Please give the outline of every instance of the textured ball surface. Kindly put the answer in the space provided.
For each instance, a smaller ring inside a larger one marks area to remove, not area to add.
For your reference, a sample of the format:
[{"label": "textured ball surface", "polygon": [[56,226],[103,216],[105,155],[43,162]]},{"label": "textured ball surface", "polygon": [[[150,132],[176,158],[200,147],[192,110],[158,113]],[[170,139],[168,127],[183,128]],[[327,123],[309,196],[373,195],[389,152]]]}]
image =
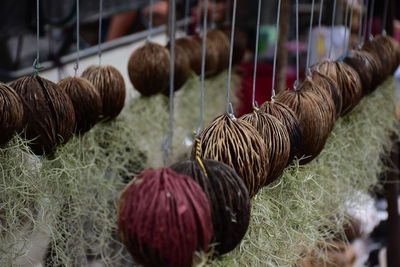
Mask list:
[{"label": "textured ball surface", "polygon": [[184,49],[186,52],[188,56],[191,68],[191,70],[195,72],[198,76],[199,75],[201,74],[201,44],[197,41],[191,36],[186,37],[180,38],[176,40],[176,47],[180,47]]},{"label": "textured ball surface", "polygon": [[269,155],[269,172],[267,184],[272,182],[278,178],[282,174],[285,167],[287,166],[290,154],[290,142],[289,135],[285,127],[278,119],[271,115],[266,113],[260,112],[253,112],[248,114],[243,115],[240,119],[241,119],[251,124],[258,132],[263,139],[266,145],[267,150]]},{"label": "textured ball surface", "polygon": [[[243,59],[247,48],[248,39],[246,33],[240,30],[236,29],[235,29],[234,33],[233,50],[233,56],[232,61],[234,66],[242,62]],[[226,27],[223,31],[227,36],[230,43],[231,35],[231,27]]]},{"label": "textured ball surface", "polygon": [[64,90],[71,100],[74,108],[76,120],[74,129],[76,133],[84,133],[89,130],[98,122],[102,108],[102,102],[99,94],[92,84],[87,80],[83,78],[77,77],[70,77],[62,80],[58,83],[59,87]]},{"label": "textured ball surface", "polygon": [[0,82],[0,127],[1,131],[0,138],[0,145],[7,143],[14,135],[14,134],[22,129],[23,119],[23,111],[24,113],[22,102],[20,98],[14,90],[9,86],[5,84]]},{"label": "textured ball surface", "polygon": [[164,168],[156,170],[145,170],[136,177],[126,186],[119,200],[118,228],[122,241],[126,246],[136,262],[145,266],[192,266],[195,251],[207,251],[212,235],[212,226],[210,204],[200,186],[189,177],[175,172],[168,168]]},{"label": "textured ball surface", "polygon": [[230,42],[226,34],[220,30],[216,29],[217,30],[209,30],[207,36],[208,39],[215,44],[216,48],[218,52],[218,63],[217,72],[219,73],[228,68],[229,62],[229,53],[230,45],[229,47]]},{"label": "textured ball surface", "polygon": [[29,75],[21,78],[11,83],[11,86],[21,98],[23,105],[24,112],[23,119],[23,127],[25,127],[25,134],[27,139],[33,141],[29,144],[35,154],[47,154],[52,152],[57,145],[67,142],[72,136],[75,124],[75,114],[72,102],[66,93],[56,84],[37,75]]},{"label": "textured ball surface", "polygon": [[102,102],[102,109],[101,116],[105,119],[112,119],[118,116],[122,110],[124,106],[126,93],[125,83],[123,78],[119,71],[112,66],[92,66],[83,71],[82,77],[90,81],[97,90],[101,98]]},{"label": "textured ball surface", "polygon": [[[214,40],[209,38],[207,33],[206,47],[205,64],[205,73],[206,77],[209,77],[217,74],[219,63],[219,57],[218,44],[216,44]],[[193,39],[197,42],[200,47],[200,56],[201,58],[202,37],[203,36],[194,36]]]},{"label": "textured ball surface", "polygon": [[234,249],[242,240],[248,228],[250,216],[250,201],[246,187],[244,183],[234,170],[225,164],[212,160],[206,159],[202,161],[204,170],[197,160],[193,161],[189,160],[172,165],[170,169],[193,178],[201,187],[205,193],[211,205],[212,218],[214,231],[213,236],[212,243],[217,244],[214,248],[217,255],[225,254]]},{"label": "textured ball surface", "polygon": [[[178,91],[186,82],[191,74],[191,70],[190,59],[185,49],[179,46],[175,46],[175,56],[174,83],[174,91]],[[169,85],[166,90],[164,92],[168,93],[169,91]],[[168,76],[169,74],[169,67],[168,69]],[[169,81],[169,76],[168,79]]]},{"label": "textured ball surface", "polygon": [[288,133],[290,142],[290,155],[287,166],[292,162],[294,158],[298,153],[298,151],[302,151],[303,142],[302,137],[303,139],[303,131],[301,127],[300,122],[297,116],[291,108],[284,104],[277,102],[273,99],[269,101],[264,102],[260,108],[260,112],[272,115],[280,121],[286,129]]},{"label": "textured ball surface", "polygon": [[[244,181],[251,197],[255,195],[266,183],[268,178],[268,171],[269,161],[265,143],[254,127],[242,120],[234,120],[225,114],[218,117],[202,131],[200,144],[201,158],[217,160],[224,163],[233,168]],[[192,156],[196,148],[194,146]]]},{"label": "textured ball surface", "polygon": [[317,94],[309,90],[303,90],[303,83],[298,90],[284,91],[276,96],[276,100],[289,106],[298,116],[303,132],[303,147],[298,153],[298,158],[305,156],[300,162],[303,164],[307,163],[314,159],[322,150],[332,127],[332,114],[334,111],[331,107],[327,106],[323,98]]}]

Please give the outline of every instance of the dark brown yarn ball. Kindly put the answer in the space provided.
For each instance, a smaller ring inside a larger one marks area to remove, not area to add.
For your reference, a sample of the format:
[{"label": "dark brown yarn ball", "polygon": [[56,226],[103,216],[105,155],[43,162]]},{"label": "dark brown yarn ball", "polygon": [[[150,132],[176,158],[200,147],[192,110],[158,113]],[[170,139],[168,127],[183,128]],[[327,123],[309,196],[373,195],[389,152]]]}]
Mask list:
[{"label": "dark brown yarn ball", "polygon": [[[205,64],[205,75],[206,77],[210,77],[216,75],[218,70],[219,62],[219,55],[218,44],[215,43],[215,41],[209,38],[207,33],[206,47]],[[193,38],[202,48],[202,36],[194,36]],[[200,57],[201,55],[201,48],[200,50]]]},{"label": "dark brown yarn ball", "polygon": [[392,37],[388,35],[380,35],[375,38],[377,42],[381,42],[380,43],[387,48],[387,53],[391,53],[391,70],[389,73],[389,75],[393,74],[399,65],[400,63],[400,46],[398,42]]},{"label": "dark brown yarn ball", "polygon": [[[191,74],[191,70],[190,59],[186,51],[186,50],[179,46],[175,46],[175,50],[174,79],[174,91],[178,91],[186,82]],[[169,90],[168,86],[167,89],[163,92],[168,94]],[[169,69],[168,72],[169,74]]]},{"label": "dark brown yarn ball", "polygon": [[212,229],[211,210],[209,201],[199,185],[188,176],[176,173],[169,168],[163,168],[156,170],[145,170],[132,180],[125,188],[119,200],[118,219],[118,229],[122,240],[136,262],[144,266],[192,266],[195,251],[207,251],[209,246],[213,230]]},{"label": "dark brown yarn ball", "polygon": [[[242,62],[244,56],[247,49],[248,41],[247,34],[239,29],[235,29],[234,33],[233,50],[233,54],[232,61],[233,65],[236,65]],[[223,31],[227,36],[230,43],[231,37],[231,28],[226,26],[223,30]]]},{"label": "dark brown yarn ball", "polygon": [[[244,181],[249,192],[251,198],[266,184],[268,177],[268,171],[269,161],[265,143],[255,128],[245,121],[231,118],[225,114],[218,117],[209,125],[203,130],[200,138],[201,158],[216,160],[222,162],[235,169],[238,174]],[[195,155],[196,147],[193,146],[192,155]]]},{"label": "dark brown yarn ball", "polygon": [[[298,153],[299,158],[304,157],[300,162],[301,164],[305,164],[309,162],[319,155],[323,148],[332,128],[332,120],[334,111],[333,107],[327,105],[325,100],[320,96],[310,90],[304,89],[303,82],[297,90],[285,91],[277,94],[276,101],[286,104],[296,113],[298,117],[303,130],[303,147]],[[304,87],[309,85],[305,84]]]},{"label": "dark brown yarn ball", "polygon": [[133,52],[130,57],[128,63],[128,73],[131,81],[135,89],[140,92],[141,95],[146,96],[154,95],[162,92],[168,89],[169,81],[169,67],[170,55],[167,48],[158,44],[150,42],[147,43]]},{"label": "dark brown yarn ball", "polygon": [[334,80],[337,84],[341,92],[342,96],[343,104],[341,113],[341,117],[349,112],[361,101],[363,94],[360,76],[358,74],[352,67],[347,64],[343,62],[335,61],[325,61],[318,64],[317,66],[320,72],[326,75]]},{"label": "dark brown yarn ball", "polygon": [[380,71],[381,67],[379,61],[370,53],[366,51],[358,50],[351,50],[345,58],[344,57],[344,62],[351,66],[355,70],[356,70],[360,78],[364,95],[368,94],[375,90],[379,83],[379,77],[375,74]]},{"label": "dark brown yarn ball", "polygon": [[67,142],[72,136],[75,124],[75,114],[72,102],[66,93],[56,84],[35,74],[22,77],[11,83],[11,86],[21,98],[23,105],[24,112],[23,121],[23,127],[25,127],[25,135],[28,140],[32,140],[30,146],[33,152],[37,154],[50,154],[56,146]]},{"label": "dark brown yarn ball", "polygon": [[234,170],[227,165],[217,161],[206,159],[202,161],[204,170],[197,160],[189,160],[172,165],[171,169],[178,173],[192,177],[198,183],[205,193],[211,205],[211,210],[213,225],[213,234],[212,243],[216,244],[214,248],[217,255],[221,255],[227,253],[235,248],[242,240],[248,228],[250,216],[250,201],[246,187],[244,183]]},{"label": "dark brown yarn ball", "polygon": [[0,82],[0,126],[1,130],[0,139],[0,145],[7,143],[16,133],[22,129],[23,123],[23,117],[24,111],[21,99],[15,91],[9,86],[5,84]]},{"label": "dark brown yarn ball", "polygon": [[382,83],[387,77],[387,76],[391,74],[394,62],[393,57],[393,52],[390,47],[377,36],[371,40],[367,40],[362,47],[362,50],[369,52],[377,58],[380,62],[381,69],[378,78],[379,76],[380,82],[378,83]]},{"label": "dark brown yarn ball", "polygon": [[259,111],[273,116],[279,120],[283,125],[286,129],[288,133],[290,142],[290,154],[289,159],[287,165],[291,163],[298,152],[302,150],[303,142],[303,131],[300,124],[298,117],[290,107],[284,104],[277,102],[273,99],[269,101],[264,102]]},{"label": "dark brown yarn ball", "polygon": [[70,77],[62,80],[58,83],[59,87],[64,90],[71,100],[74,108],[76,118],[74,131],[81,134],[86,132],[92,128],[99,120],[100,114],[102,110],[102,102],[99,93],[89,81],[83,78],[77,77]]},{"label": "dark brown yarn ball", "polygon": [[331,99],[334,103],[335,107],[336,119],[340,116],[343,104],[342,96],[337,84],[334,80],[327,76],[319,72],[319,71],[315,69],[311,71],[311,80],[318,86],[316,87],[311,87],[311,89],[315,89],[317,88],[322,90],[315,90],[315,92],[320,94],[324,99]]},{"label": "dark brown yarn ball", "polygon": [[82,77],[90,81],[97,90],[101,98],[102,102],[102,110],[101,115],[103,118],[108,120],[117,117],[123,109],[125,103],[126,89],[124,80],[120,72],[114,67],[109,65],[110,66],[90,66],[83,72]]},{"label": "dark brown yarn ball", "polygon": [[185,37],[177,39],[176,42],[176,47],[180,47],[183,48],[186,52],[190,62],[191,70],[195,72],[198,76],[199,75],[201,74],[201,44],[192,37],[190,35],[189,37]]},{"label": "dark brown yarn ball", "polygon": [[229,62],[229,53],[230,45],[229,47],[230,42],[226,34],[220,30],[216,29],[214,30],[209,30],[208,33],[208,39],[216,45],[218,52],[218,63],[217,72],[219,73],[228,68]]},{"label": "dark brown yarn ball", "polygon": [[243,115],[240,119],[246,121],[252,125],[258,132],[263,139],[266,145],[266,148],[269,154],[269,172],[267,184],[269,184],[274,181],[279,177],[280,177],[288,163],[290,155],[290,142],[289,135],[285,127],[278,119],[271,115],[266,113],[260,112],[253,112],[248,114]]}]

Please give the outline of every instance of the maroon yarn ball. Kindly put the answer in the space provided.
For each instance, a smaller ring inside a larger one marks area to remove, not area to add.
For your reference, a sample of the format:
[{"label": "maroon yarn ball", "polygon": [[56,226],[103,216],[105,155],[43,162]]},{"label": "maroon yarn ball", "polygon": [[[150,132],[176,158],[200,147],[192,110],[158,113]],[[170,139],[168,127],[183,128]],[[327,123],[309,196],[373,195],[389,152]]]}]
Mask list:
[{"label": "maroon yarn ball", "polygon": [[191,266],[196,251],[207,251],[209,246],[213,230],[212,225],[210,204],[200,186],[188,176],[179,174],[168,168],[144,170],[128,184],[121,195],[119,204],[118,227],[121,238],[136,262],[146,266]]}]

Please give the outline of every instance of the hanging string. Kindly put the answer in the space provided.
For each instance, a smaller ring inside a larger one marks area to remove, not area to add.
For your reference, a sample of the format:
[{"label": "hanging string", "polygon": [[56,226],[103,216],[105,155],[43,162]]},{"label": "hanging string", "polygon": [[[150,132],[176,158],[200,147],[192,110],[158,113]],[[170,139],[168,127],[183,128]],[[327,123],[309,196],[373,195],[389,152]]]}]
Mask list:
[{"label": "hanging string", "polygon": [[354,8],[355,1],[353,0],[352,0],[351,4],[350,13],[349,30],[349,35],[347,44],[346,49],[344,55],[345,56],[349,55],[348,54],[351,40],[351,31],[353,18]]},{"label": "hanging string", "polygon": [[176,13],[176,5],[175,0],[170,0],[170,15],[169,19],[170,31],[170,61],[169,67],[170,71],[169,88],[169,111],[168,130],[167,135],[164,142],[162,146],[163,154],[163,159],[164,165],[168,165],[168,159],[173,136],[174,107],[174,84],[175,62],[175,42],[176,22],[175,20],[176,16],[175,11]]},{"label": "hanging string", "polygon": [[365,0],[362,0],[361,5],[361,10],[359,18],[359,22],[358,37],[357,47],[359,48],[362,42],[362,37],[363,21],[364,17],[363,13],[363,8]]},{"label": "hanging string", "polygon": [[147,41],[149,42],[152,36],[153,26],[153,10],[154,0],[150,0],[149,16],[149,20],[148,27],[149,28],[148,32]]},{"label": "hanging string", "polygon": [[370,6],[369,8],[370,1],[368,0],[366,0],[366,6],[365,4],[366,8],[365,15],[363,26],[363,32],[362,43],[359,45],[362,45],[366,39],[367,37],[368,17],[369,19],[368,13]]},{"label": "hanging string", "polygon": [[297,88],[299,84],[299,76],[300,78],[299,71],[299,2],[300,1],[296,0],[296,79],[294,83],[294,89],[298,89]]},{"label": "hanging string", "polygon": [[276,94],[275,91],[275,81],[276,69],[277,57],[277,53],[279,34],[279,30],[280,16],[281,0],[278,0],[277,18],[276,25],[276,36],[274,52],[273,66],[272,83],[272,98],[274,98]]},{"label": "hanging string", "polygon": [[254,110],[257,110],[258,108],[258,104],[257,104],[255,99],[256,85],[257,64],[258,54],[259,34],[260,27],[261,7],[261,0],[258,0],[258,10],[257,17],[256,36],[255,46],[254,63],[253,79],[252,96],[252,106]]},{"label": "hanging string", "polygon": [[103,0],[99,0],[99,17],[98,40],[98,50],[99,66],[101,65],[102,49],[101,50],[102,38],[102,24],[103,6]]},{"label": "hanging string", "polygon": [[206,50],[207,34],[208,6],[208,0],[205,0],[204,7],[203,28],[202,42],[201,59],[201,66],[200,87],[200,95],[199,108],[200,112],[199,121],[199,126],[197,132],[197,136],[199,136],[204,126],[204,100],[205,80],[205,76],[206,54]]},{"label": "hanging string", "polygon": [[232,105],[230,101],[231,82],[232,72],[233,51],[234,36],[235,30],[236,11],[237,5],[237,0],[233,0],[232,21],[231,31],[230,42],[230,54],[229,58],[228,77],[227,83],[226,104],[226,111],[229,116],[233,119],[235,119]]},{"label": "hanging string", "polygon": [[319,13],[318,24],[318,29],[321,30],[322,17],[323,9],[324,0],[321,0],[320,5]]},{"label": "hanging string", "polygon": [[371,1],[370,13],[369,17],[368,34],[369,41],[370,39],[371,41],[373,37],[372,34],[372,25],[374,13],[373,10],[374,12],[374,2],[376,1],[372,0]]},{"label": "hanging string", "polygon": [[36,57],[33,63],[33,68],[36,75],[39,71],[41,67],[40,60],[40,48],[39,43],[40,39],[39,32],[39,22],[40,16],[39,18],[40,9],[39,11],[40,5],[39,0],[37,0],[36,3],[36,40],[37,44],[36,53]]},{"label": "hanging string", "polygon": [[187,36],[188,34],[189,21],[190,15],[190,0],[186,0],[185,2],[184,17],[186,21],[185,20],[184,27],[184,31]]},{"label": "hanging string", "polygon": [[388,11],[388,7],[389,1],[387,0],[385,0],[384,13],[383,12],[382,23],[382,30],[381,34],[384,35],[388,34],[386,32],[387,19]]},{"label": "hanging string", "polygon": [[333,42],[333,32],[335,24],[335,23],[337,0],[334,0],[333,8],[332,19],[331,29],[330,36],[330,44],[328,56],[329,59],[332,60],[332,56]]},{"label": "hanging string", "polygon": [[77,75],[77,70],[79,69],[80,51],[80,45],[79,47],[80,39],[80,18],[79,13],[80,15],[79,6],[79,0],[76,0],[76,8],[77,12],[76,19],[77,19],[76,26],[76,44],[77,48],[76,55],[76,61],[74,66],[75,76]]},{"label": "hanging string", "polygon": [[308,43],[307,54],[306,67],[307,75],[309,74],[310,58],[311,47],[312,37],[312,27],[313,23],[314,9],[315,0],[312,0],[311,14],[310,19],[309,30]]},{"label": "hanging string", "polygon": [[214,30],[215,28],[216,30],[216,24],[215,20],[216,14],[216,0],[212,0],[212,8],[211,19],[211,23],[210,28]]},{"label": "hanging string", "polygon": [[342,47],[343,54],[342,55],[342,60],[345,54],[346,48],[347,32],[348,32],[347,30],[348,22],[349,6],[347,2],[346,0],[345,18],[344,21],[344,35]]}]

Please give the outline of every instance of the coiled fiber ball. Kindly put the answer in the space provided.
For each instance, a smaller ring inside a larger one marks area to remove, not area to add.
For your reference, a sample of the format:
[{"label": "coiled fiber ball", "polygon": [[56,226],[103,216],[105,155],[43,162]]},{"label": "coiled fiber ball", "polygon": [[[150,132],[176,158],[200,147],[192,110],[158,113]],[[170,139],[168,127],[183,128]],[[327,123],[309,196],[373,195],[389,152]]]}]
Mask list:
[{"label": "coiled fiber ball", "polygon": [[229,62],[229,53],[230,45],[229,47],[230,42],[227,35],[223,32],[220,30],[216,29],[214,30],[209,30],[207,36],[208,40],[215,44],[216,47],[218,52],[218,62],[217,73],[219,73],[228,68]]},{"label": "coiled fiber ball", "polygon": [[241,119],[251,124],[258,132],[263,139],[266,145],[267,150],[269,155],[269,172],[267,184],[271,183],[278,178],[282,174],[285,167],[287,166],[290,154],[290,142],[289,135],[285,127],[278,119],[271,115],[266,113],[260,112],[254,112],[244,115],[239,119]]},{"label": "coiled fiber ball", "polygon": [[[179,46],[175,46],[175,54],[174,75],[174,91],[177,91],[185,84],[191,73],[191,69],[190,60],[186,50]],[[169,90],[169,85],[166,90],[163,91],[168,94]],[[170,73],[168,67],[168,74]],[[170,49],[168,52],[170,53]],[[168,79],[169,81],[169,76]]]},{"label": "coiled fiber ball", "polygon": [[[250,197],[253,197],[267,182],[269,161],[265,143],[255,128],[248,123],[242,120],[234,119],[225,114],[218,117],[209,125],[204,129],[201,135],[200,148],[200,158],[217,160],[224,163],[233,168],[244,181],[248,190]],[[196,147],[193,146],[192,155],[195,155]]]},{"label": "coiled fiber ball", "polygon": [[201,73],[201,43],[200,43],[191,36],[186,37],[180,38],[176,40],[176,47],[180,47],[184,49],[186,52],[188,56],[190,64],[191,70],[195,72],[198,75],[202,74]]},{"label": "coiled fiber ball", "polygon": [[67,142],[72,136],[75,124],[75,114],[72,102],[66,93],[56,84],[35,74],[22,77],[11,83],[11,86],[21,98],[23,105],[23,127],[25,127],[25,135],[28,140],[32,140],[30,146],[33,152],[40,155],[51,153],[56,146]]},{"label": "coiled fiber ball", "polygon": [[360,78],[361,83],[363,92],[364,96],[365,95],[370,93],[376,89],[380,82],[380,78],[376,78],[379,76],[378,73],[382,67],[380,65],[379,61],[370,53],[366,51],[358,50],[351,50],[348,55],[344,58],[344,62],[351,66],[355,70],[356,70]]},{"label": "coiled fiber ball", "polygon": [[[219,64],[219,55],[218,44],[212,39],[210,39],[208,33],[207,34],[206,46],[205,63],[205,75],[206,77],[210,77],[216,75],[218,70]],[[200,45],[200,55],[201,57],[202,37],[202,36],[193,36],[194,40]]]},{"label": "coiled fiber ball", "polygon": [[299,150],[298,157],[305,157],[299,162],[306,164],[316,157],[322,150],[332,127],[332,118],[334,118],[334,109],[332,106],[328,106],[326,101],[320,96],[310,90],[303,89],[303,84],[296,90],[280,92],[276,97],[276,100],[289,106],[298,116],[303,132],[303,143],[302,150]]},{"label": "coiled fiber ball", "polygon": [[391,66],[390,70],[389,75],[393,74],[399,65],[400,63],[400,45],[397,40],[396,40],[392,37],[388,35],[380,35],[375,37],[376,41],[381,43],[386,49],[384,50],[388,51],[386,52],[391,54],[390,60],[389,62]]},{"label": "coiled fiber ball", "polygon": [[83,78],[77,77],[70,77],[62,80],[57,84],[64,90],[71,100],[74,108],[76,120],[75,125],[74,131],[77,133],[84,133],[92,128],[99,120],[100,114],[102,110],[102,102],[99,93],[89,81]]},{"label": "coiled fiber ball", "polygon": [[334,80],[337,84],[341,92],[342,96],[343,103],[341,115],[343,116],[349,112],[361,101],[363,94],[360,76],[358,74],[354,69],[347,64],[343,62],[335,61],[325,61],[317,65],[320,72],[326,75]]},{"label": "coiled fiber ball", "polygon": [[82,77],[90,81],[97,90],[101,98],[102,102],[102,109],[101,116],[105,119],[112,119],[118,116],[122,110],[124,106],[126,93],[126,89],[124,80],[122,76],[118,70],[112,66],[92,66],[83,71]]},{"label": "coiled fiber ball", "polygon": [[279,120],[286,129],[288,133],[290,142],[290,154],[289,159],[287,165],[291,163],[296,155],[302,150],[303,142],[303,131],[298,118],[295,112],[288,106],[282,103],[280,103],[272,99],[271,101],[267,101],[263,103],[259,110],[260,112],[268,114],[273,116]]},{"label": "coiled fiber ball", "polygon": [[0,138],[0,145],[7,143],[16,133],[22,129],[23,119],[23,111],[24,113],[22,102],[20,98],[16,92],[9,86],[5,84],[0,82],[0,127],[1,131]]},{"label": "coiled fiber ball", "polygon": [[[232,60],[234,66],[242,62],[243,59],[247,48],[248,38],[246,33],[238,29],[235,29],[234,33],[233,50],[233,56]],[[227,36],[230,43],[231,37],[231,28],[230,26],[223,28],[223,31]]]},{"label": "coiled fiber ball", "polygon": [[[246,187],[244,183],[234,170],[225,164],[214,160],[204,159],[200,164],[198,160],[189,160],[172,165],[170,169],[193,178],[201,187],[205,193],[211,205],[212,218],[214,231],[213,234],[212,243],[216,244],[214,248],[217,255],[225,254],[234,249],[242,240],[248,228],[250,216],[250,201]],[[202,163],[205,169],[201,166]]]},{"label": "coiled fiber ball", "polygon": [[129,183],[123,191],[119,201],[118,220],[118,229],[122,240],[136,262],[145,266],[192,266],[195,251],[207,251],[209,246],[212,234],[212,226],[210,204],[200,186],[189,177],[175,172],[168,168],[163,168],[156,170],[150,169],[142,172]]},{"label": "coiled fiber ball", "polygon": [[154,95],[168,89],[169,73],[169,64],[170,56],[167,48],[158,44],[150,42],[147,43],[133,52],[130,57],[128,63],[128,73],[131,81],[135,89],[140,92],[141,95],[146,96]]}]

